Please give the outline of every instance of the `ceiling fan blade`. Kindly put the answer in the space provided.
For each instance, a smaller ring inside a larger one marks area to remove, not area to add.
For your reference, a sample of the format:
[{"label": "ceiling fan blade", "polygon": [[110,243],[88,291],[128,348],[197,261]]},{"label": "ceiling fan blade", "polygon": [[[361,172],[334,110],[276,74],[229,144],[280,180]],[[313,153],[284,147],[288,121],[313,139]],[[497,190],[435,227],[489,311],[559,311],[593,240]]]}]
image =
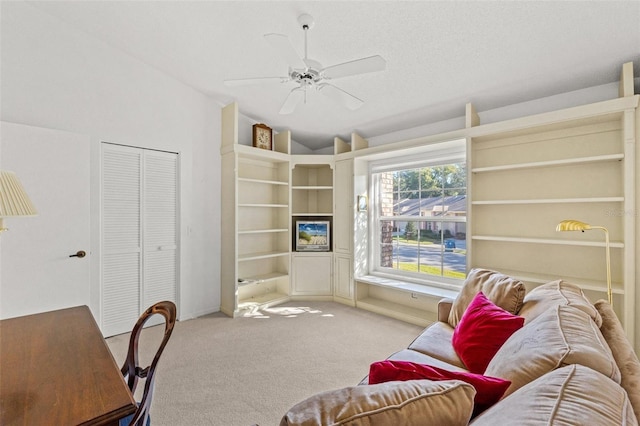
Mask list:
[{"label": "ceiling fan blade", "polygon": [[296,69],[304,69],[307,67],[305,63],[298,53],[297,53],[288,37],[281,34],[272,33],[264,35],[264,37],[272,46],[286,61],[291,68]]},{"label": "ceiling fan blade", "polygon": [[304,89],[299,87],[291,90],[288,96],[280,109],[279,114],[285,115],[290,114],[294,111],[299,102],[303,100],[305,93]]},{"label": "ceiling fan blade", "polygon": [[333,85],[326,83],[322,84],[318,85],[318,90],[323,94],[329,98],[342,105],[346,106],[348,109],[353,110],[360,108],[365,102],[356,97]]},{"label": "ceiling fan blade", "polygon": [[289,77],[262,77],[260,78],[254,78],[234,79],[224,80],[225,86],[230,86],[230,87],[256,84],[276,82],[280,82],[283,83],[289,81]]},{"label": "ceiling fan blade", "polygon": [[386,66],[386,60],[378,55],[368,57],[335,65],[327,67],[320,73],[326,78],[333,79],[360,74],[384,70]]}]

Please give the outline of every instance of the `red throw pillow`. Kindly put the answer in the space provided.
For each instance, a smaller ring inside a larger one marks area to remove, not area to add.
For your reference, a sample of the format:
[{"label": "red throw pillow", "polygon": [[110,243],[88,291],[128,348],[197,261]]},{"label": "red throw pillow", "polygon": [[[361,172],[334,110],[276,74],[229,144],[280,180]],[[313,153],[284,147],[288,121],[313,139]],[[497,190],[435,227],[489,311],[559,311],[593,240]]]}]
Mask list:
[{"label": "red throw pillow", "polygon": [[510,313],[491,302],[483,293],[479,292],[470,303],[453,332],[452,343],[454,349],[469,371],[473,373],[482,374],[493,357],[510,336],[524,325],[524,318]]},{"label": "red throw pillow", "polygon": [[405,361],[386,360],[371,364],[369,375],[369,384],[375,384],[390,381],[402,381],[411,380],[428,379],[436,381],[458,379],[470,384],[476,389],[473,416],[477,415],[499,401],[511,382],[503,379],[465,372],[456,372],[446,370],[432,366]]}]

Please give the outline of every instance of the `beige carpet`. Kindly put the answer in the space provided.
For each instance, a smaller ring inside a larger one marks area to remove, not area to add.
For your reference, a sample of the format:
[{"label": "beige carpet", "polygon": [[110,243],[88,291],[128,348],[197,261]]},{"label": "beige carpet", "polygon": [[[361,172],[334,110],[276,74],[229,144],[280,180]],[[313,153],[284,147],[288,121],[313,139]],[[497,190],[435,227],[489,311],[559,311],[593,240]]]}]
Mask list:
[{"label": "beige carpet", "polygon": [[[195,426],[199,425],[248,426],[256,423],[262,426],[278,425],[282,416],[292,405],[317,392],[355,385],[368,373],[369,364],[405,347],[415,338],[422,328],[369,312],[330,302],[292,302],[257,313],[252,317],[231,319],[220,313],[178,323],[160,362],[151,413],[153,426]],[[125,359],[129,334],[106,339],[119,365]],[[156,349],[147,350],[149,338],[159,336],[160,326],[144,330],[141,347],[146,355]]]}]

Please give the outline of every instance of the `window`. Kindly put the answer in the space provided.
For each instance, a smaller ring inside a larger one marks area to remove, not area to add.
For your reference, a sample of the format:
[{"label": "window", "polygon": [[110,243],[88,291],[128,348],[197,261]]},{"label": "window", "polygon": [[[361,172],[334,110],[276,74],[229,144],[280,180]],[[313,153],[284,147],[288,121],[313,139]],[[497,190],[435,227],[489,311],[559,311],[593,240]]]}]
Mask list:
[{"label": "window", "polygon": [[370,169],[371,187],[371,256],[372,273],[390,275],[415,281],[455,283],[466,277],[466,242],[467,172],[464,154],[458,146],[453,153],[449,149],[446,153],[427,152],[418,156],[372,164]]}]

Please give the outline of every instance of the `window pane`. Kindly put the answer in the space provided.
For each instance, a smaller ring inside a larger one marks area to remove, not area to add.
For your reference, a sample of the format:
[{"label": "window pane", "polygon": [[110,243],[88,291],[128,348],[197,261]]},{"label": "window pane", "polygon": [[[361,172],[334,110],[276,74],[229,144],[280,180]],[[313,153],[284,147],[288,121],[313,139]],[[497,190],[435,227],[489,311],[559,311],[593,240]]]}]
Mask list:
[{"label": "window pane", "polygon": [[[378,196],[379,214],[383,216],[404,216],[403,220],[389,221],[379,219],[379,266],[387,271],[396,270],[400,274],[422,274],[426,276],[443,276],[464,279],[466,268],[466,175],[465,162],[445,165],[400,170],[375,174],[379,190]],[[407,220],[406,217],[415,217],[415,220]]]},{"label": "window pane", "polygon": [[458,195],[458,190],[460,189],[464,190],[466,187],[466,167],[464,163],[458,163],[445,166],[443,166],[443,176],[444,188],[446,188],[445,195]]},{"label": "window pane", "polygon": [[457,227],[466,225],[461,223],[434,221],[417,221],[395,222],[395,227],[393,221],[381,221],[380,267],[407,272],[464,279],[466,263],[466,243],[464,239],[456,239],[455,235]]}]

